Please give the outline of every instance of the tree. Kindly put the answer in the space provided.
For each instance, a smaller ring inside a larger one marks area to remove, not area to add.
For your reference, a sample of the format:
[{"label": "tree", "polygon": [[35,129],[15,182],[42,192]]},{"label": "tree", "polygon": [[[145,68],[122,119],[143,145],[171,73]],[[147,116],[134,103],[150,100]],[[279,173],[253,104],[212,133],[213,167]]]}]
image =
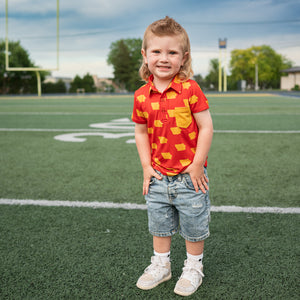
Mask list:
[{"label": "tree", "polygon": [[257,63],[258,73],[258,81],[260,88],[264,89],[269,88],[280,88],[280,82],[281,70],[291,67],[292,63],[287,59],[283,56],[277,53],[269,46],[264,45],[262,46],[254,46],[250,48],[246,49],[236,49],[231,52],[231,59],[230,63],[231,73],[231,79],[237,82],[240,80],[246,80],[247,84],[254,88],[255,82],[255,66]]},{"label": "tree", "polygon": [[67,90],[66,87],[65,83],[60,79],[58,82],[54,83],[51,82],[45,83],[42,84],[42,89],[43,93],[48,94],[62,93],[66,93]]},{"label": "tree", "polygon": [[201,88],[202,89],[204,90],[206,87],[206,83],[204,78],[203,80],[203,76],[202,78],[201,74],[196,74],[193,79],[196,81]]},{"label": "tree", "polygon": [[216,90],[218,86],[219,68],[219,60],[216,58],[210,60],[209,69],[209,74],[205,77],[205,81],[207,86],[207,88]]},{"label": "tree", "polygon": [[[5,43],[2,39],[0,42],[0,94],[14,94],[37,93],[37,81],[35,72],[23,71],[6,71],[5,66]],[[17,42],[9,41],[9,49],[10,53],[9,58],[9,67],[36,67],[29,57],[28,51],[24,49],[21,45],[19,41]],[[49,72],[40,72],[42,82],[48,73]]]},{"label": "tree", "polygon": [[90,93],[95,92],[96,90],[94,83],[93,77],[88,73],[82,78],[78,75],[77,74],[71,83],[70,88],[70,93],[76,93],[78,89],[84,89],[85,92]]},{"label": "tree", "polygon": [[141,62],[141,51],[142,39],[121,39],[111,44],[110,49],[107,60],[108,64],[113,66],[114,70],[114,80],[116,84],[125,89],[129,91],[133,91],[142,85],[138,72]]}]

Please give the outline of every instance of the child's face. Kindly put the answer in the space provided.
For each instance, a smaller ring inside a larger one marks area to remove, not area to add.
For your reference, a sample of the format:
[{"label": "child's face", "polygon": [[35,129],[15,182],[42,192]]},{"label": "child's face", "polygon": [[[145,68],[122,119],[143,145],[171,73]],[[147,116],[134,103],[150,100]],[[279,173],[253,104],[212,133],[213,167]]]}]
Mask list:
[{"label": "child's face", "polygon": [[185,60],[189,52],[183,53],[181,45],[181,41],[180,37],[176,36],[164,36],[160,37],[152,34],[147,42],[147,50],[142,49],[142,53],[144,61],[147,64],[150,71],[154,77],[154,82],[161,84],[169,83],[172,79],[179,71]]}]

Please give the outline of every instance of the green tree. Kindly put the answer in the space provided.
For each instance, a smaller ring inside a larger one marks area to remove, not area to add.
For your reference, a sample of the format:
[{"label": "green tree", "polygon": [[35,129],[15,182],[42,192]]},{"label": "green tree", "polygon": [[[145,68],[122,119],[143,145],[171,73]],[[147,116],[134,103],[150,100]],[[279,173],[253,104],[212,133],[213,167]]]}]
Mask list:
[{"label": "green tree", "polygon": [[52,82],[44,83],[42,85],[42,92],[46,94],[67,93],[65,92],[67,91],[65,83],[61,80],[57,81],[59,82],[53,83]]},{"label": "green tree", "polygon": [[114,80],[116,84],[120,86],[120,87],[129,91],[133,91],[137,89],[142,83],[139,77],[138,71],[141,63],[141,51],[142,39],[121,39],[111,44],[110,49],[107,60],[108,64],[113,66],[114,70]]},{"label": "green tree", "polygon": [[206,75],[205,80],[207,88],[211,89],[216,90],[218,89],[219,65],[219,60],[216,58],[210,60],[209,68],[209,72],[207,76]]},{"label": "green tree", "polygon": [[203,80],[203,76],[202,78],[201,74],[196,74],[195,76],[194,74],[194,79],[198,84],[201,88],[202,89],[204,90],[206,87],[206,83],[204,78]]},{"label": "green tree", "polygon": [[84,78],[82,78],[78,75],[76,75],[70,85],[70,93],[76,93],[78,89],[84,89],[85,92],[90,93],[94,92],[96,91],[96,87],[95,87],[93,78],[88,72],[87,74],[82,77]]},{"label": "green tree", "polygon": [[257,65],[258,71],[258,79],[259,87],[263,89],[270,88],[280,88],[280,77],[281,75],[280,70],[291,67],[292,65],[291,61],[290,61],[283,56],[275,52],[271,47],[266,45],[260,46],[254,46],[250,48],[246,49],[236,49],[231,52],[231,59],[230,63],[231,73],[231,79],[237,83],[240,80],[246,80],[247,84],[254,88],[255,82],[255,65]]},{"label": "green tree", "polygon": [[[37,80],[35,72],[23,71],[6,71],[5,66],[5,41],[0,40],[0,94],[20,94],[37,93]],[[15,42],[11,41],[9,43],[9,67],[36,67],[29,57],[28,51],[24,49],[21,45],[19,41]],[[40,72],[42,82],[45,77],[50,72]]]}]

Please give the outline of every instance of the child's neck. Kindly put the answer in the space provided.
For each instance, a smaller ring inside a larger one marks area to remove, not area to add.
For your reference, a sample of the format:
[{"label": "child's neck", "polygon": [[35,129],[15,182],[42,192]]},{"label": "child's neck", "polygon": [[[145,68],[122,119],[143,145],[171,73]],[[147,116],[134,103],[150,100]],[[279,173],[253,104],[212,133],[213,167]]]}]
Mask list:
[{"label": "child's neck", "polygon": [[168,87],[173,78],[170,80],[159,80],[154,78],[153,83],[157,90],[161,93],[163,93]]}]

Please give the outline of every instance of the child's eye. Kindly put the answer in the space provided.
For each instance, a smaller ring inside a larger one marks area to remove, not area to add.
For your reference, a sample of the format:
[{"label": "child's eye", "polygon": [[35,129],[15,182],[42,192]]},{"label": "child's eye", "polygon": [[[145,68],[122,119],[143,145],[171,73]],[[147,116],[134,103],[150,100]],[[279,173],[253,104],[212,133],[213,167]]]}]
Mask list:
[{"label": "child's eye", "polygon": [[172,51],[168,52],[172,55],[174,55],[178,53],[175,51]]},{"label": "child's eye", "polygon": [[158,54],[161,52],[158,50],[154,50],[153,53]]}]

